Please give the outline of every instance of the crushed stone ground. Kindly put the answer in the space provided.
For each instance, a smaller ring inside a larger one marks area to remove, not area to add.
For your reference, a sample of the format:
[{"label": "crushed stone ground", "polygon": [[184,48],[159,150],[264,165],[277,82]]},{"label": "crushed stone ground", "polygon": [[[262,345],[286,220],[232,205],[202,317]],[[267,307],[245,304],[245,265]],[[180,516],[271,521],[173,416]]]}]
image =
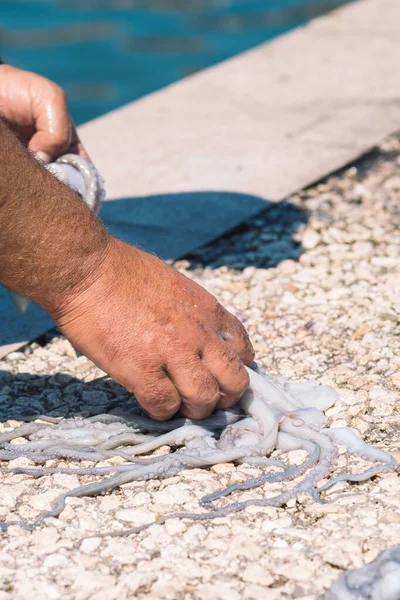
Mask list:
[{"label": "crushed stone ground", "polygon": [[[351,426],[367,441],[400,457],[400,135],[390,137],[377,150],[341,172],[299,194],[286,203],[271,208],[236,231],[175,264],[180,270],[204,286],[247,325],[258,359],[268,371],[295,381],[310,378],[333,386],[340,391],[340,400],[329,412],[334,424]],[[339,484],[327,493],[327,504],[317,505],[309,496],[290,502],[287,508],[252,508],[243,513],[207,523],[172,520],[129,539],[88,539],[78,551],[73,543],[84,535],[135,526],[177,509],[197,511],[200,496],[259,473],[256,468],[228,465],[188,471],[167,480],[132,483],[109,495],[93,498],[69,499],[60,519],[50,519],[32,534],[15,527],[0,536],[0,600],[60,599],[67,600],[122,600],[130,598],[198,600],[316,599],[344,569],[358,567],[400,541],[400,478],[392,473],[362,485]],[[117,383],[96,379],[103,373],[55,332],[0,361],[0,431],[19,425],[22,415],[43,413],[68,416],[105,412],[117,406],[130,410],[135,402]],[[32,519],[61,493],[91,479],[72,475],[52,475],[38,480],[1,473],[0,519]],[[242,498],[263,497],[264,489],[242,493]],[[25,459],[17,459],[12,465],[29,465]],[[79,466],[72,462],[58,461],[59,466]],[[346,467],[343,457],[339,458],[339,468]]]}]

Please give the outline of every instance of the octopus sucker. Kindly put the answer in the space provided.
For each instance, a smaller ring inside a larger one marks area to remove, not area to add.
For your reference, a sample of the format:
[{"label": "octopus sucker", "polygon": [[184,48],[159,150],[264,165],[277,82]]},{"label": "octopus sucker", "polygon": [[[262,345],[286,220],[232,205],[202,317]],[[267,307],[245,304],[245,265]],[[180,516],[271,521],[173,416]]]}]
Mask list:
[{"label": "octopus sucker", "polygon": [[378,448],[367,445],[361,438],[359,438],[355,432],[348,428],[336,427],[338,428],[333,428],[326,431],[326,435],[346,448],[350,453],[361,457],[372,462],[392,463],[394,459],[386,452]]},{"label": "octopus sucker", "polygon": [[[309,468],[317,463],[320,455],[320,449],[318,445],[313,443],[305,444],[299,439],[300,443],[296,446],[291,445],[291,449],[306,449],[309,454],[308,458],[300,465],[287,468],[282,472],[274,473],[266,473],[240,483],[233,484],[223,489],[202,497],[200,500],[200,505],[207,509],[214,508],[212,502],[222,497],[225,497],[236,491],[240,491],[252,489],[259,487],[267,483],[274,483],[292,480],[301,475]],[[286,434],[279,434],[281,436]]]},{"label": "octopus sucker", "polygon": [[34,434],[40,430],[48,426],[47,424],[33,423],[25,423],[20,426],[12,430],[0,433],[0,446],[7,442],[9,442],[20,437],[26,437]]},{"label": "octopus sucker", "polygon": [[369,480],[378,475],[390,472],[400,472],[399,465],[394,462],[392,463],[387,463],[374,466],[358,474],[340,474],[330,479],[316,490],[319,493],[323,492],[340,482],[360,483]]},{"label": "octopus sucker", "polygon": [[[134,414],[103,414],[88,418],[54,419],[41,415],[37,422],[27,422],[12,430],[0,433],[0,462],[23,457],[42,464],[51,459],[68,459],[93,462],[94,466],[78,468],[57,467],[1,468],[1,471],[40,477],[54,473],[66,473],[101,478],[61,494],[52,509],[42,512],[31,524],[18,520],[0,523],[0,531],[6,531],[10,525],[18,525],[32,532],[48,518],[60,516],[67,498],[93,496],[108,493],[129,482],[168,478],[190,468],[206,468],[221,462],[250,463],[264,471],[259,475],[204,496],[200,501],[201,512],[177,512],[162,516],[157,522],[161,524],[171,518],[183,518],[198,521],[214,519],[237,513],[251,506],[283,506],[292,498],[309,495],[317,502],[321,501],[320,494],[340,481],[359,482],[372,478],[379,473],[400,472],[398,462],[383,450],[369,446],[349,428],[330,428],[324,412],[337,400],[337,393],[331,388],[313,382],[293,383],[275,379],[253,364],[249,371],[250,385],[235,410],[221,411],[202,421],[178,418],[162,423]],[[339,447],[344,447],[348,456],[356,455],[375,464],[360,473],[334,473]],[[238,500],[221,507],[215,506],[217,499],[264,486],[265,498]],[[297,450],[305,451],[306,456],[301,464],[291,464],[272,455],[277,449],[282,454]],[[96,467],[96,463],[117,456],[122,457],[127,462],[116,466]],[[268,483],[289,483],[280,494],[268,497]],[[153,525],[153,521],[136,528],[104,535],[120,536],[138,533]],[[167,454],[148,454],[168,445],[172,451]],[[16,438],[25,438],[25,443],[13,443]]]}]

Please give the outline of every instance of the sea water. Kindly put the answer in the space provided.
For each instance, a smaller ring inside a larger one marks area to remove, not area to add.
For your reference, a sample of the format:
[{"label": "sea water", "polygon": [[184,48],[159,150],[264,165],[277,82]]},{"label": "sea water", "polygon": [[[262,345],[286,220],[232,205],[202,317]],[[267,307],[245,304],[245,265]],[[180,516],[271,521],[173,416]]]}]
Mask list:
[{"label": "sea water", "polygon": [[347,2],[349,0],[16,0],[0,1],[0,55],[4,61],[42,74],[60,84],[66,90],[74,119],[79,124],[153,91],[277,36]]}]

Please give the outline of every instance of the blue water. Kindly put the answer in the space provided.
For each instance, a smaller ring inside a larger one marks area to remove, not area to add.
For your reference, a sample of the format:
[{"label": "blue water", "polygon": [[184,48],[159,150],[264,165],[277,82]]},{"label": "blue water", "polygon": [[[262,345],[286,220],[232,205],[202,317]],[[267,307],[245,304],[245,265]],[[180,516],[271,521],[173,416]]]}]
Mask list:
[{"label": "blue water", "polygon": [[350,0],[14,0],[8,1],[0,0],[0,55],[5,61],[42,74],[54,80],[66,90],[74,119],[79,124],[213,64],[221,61],[303,24],[313,18]]}]

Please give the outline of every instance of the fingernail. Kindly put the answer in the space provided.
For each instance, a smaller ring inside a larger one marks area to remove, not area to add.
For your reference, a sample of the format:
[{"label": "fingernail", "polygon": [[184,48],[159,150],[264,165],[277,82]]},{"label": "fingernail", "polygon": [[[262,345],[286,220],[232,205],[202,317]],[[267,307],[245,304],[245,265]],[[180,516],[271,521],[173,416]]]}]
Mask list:
[{"label": "fingernail", "polygon": [[44,163],[47,164],[51,161],[51,157],[45,152],[41,151],[37,151],[35,154],[35,156],[39,161]]}]

